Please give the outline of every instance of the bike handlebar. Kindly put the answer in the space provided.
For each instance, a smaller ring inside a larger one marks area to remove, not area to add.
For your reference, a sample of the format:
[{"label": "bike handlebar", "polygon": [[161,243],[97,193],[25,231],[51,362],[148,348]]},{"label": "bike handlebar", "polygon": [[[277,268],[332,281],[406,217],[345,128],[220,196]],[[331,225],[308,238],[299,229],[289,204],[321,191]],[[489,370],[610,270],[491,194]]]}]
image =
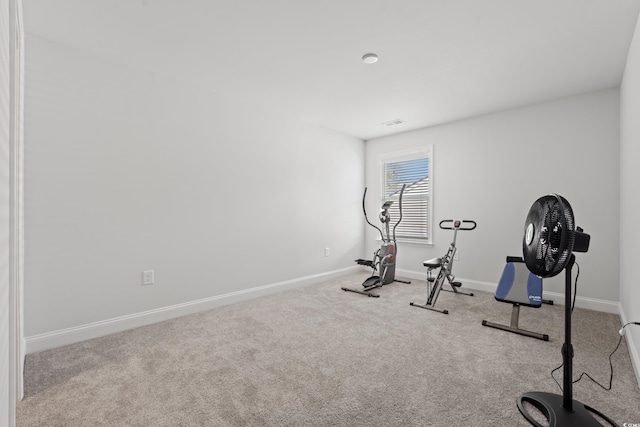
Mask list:
[{"label": "bike handlebar", "polygon": [[[455,230],[464,230],[469,231],[475,229],[477,225],[476,221],[470,220],[442,220],[439,224],[440,229]],[[453,223],[453,226],[443,226],[443,223]],[[471,224],[466,226],[463,224]]]}]

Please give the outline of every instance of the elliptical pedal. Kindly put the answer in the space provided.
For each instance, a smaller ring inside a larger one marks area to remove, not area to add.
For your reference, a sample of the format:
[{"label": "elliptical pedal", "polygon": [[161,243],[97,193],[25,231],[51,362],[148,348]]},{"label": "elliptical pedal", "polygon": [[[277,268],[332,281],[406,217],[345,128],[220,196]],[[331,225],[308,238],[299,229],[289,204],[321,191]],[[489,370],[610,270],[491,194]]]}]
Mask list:
[{"label": "elliptical pedal", "polygon": [[378,276],[371,276],[364,281],[362,285],[365,288],[373,288],[378,287],[378,285],[380,281],[380,277]]},{"label": "elliptical pedal", "polygon": [[372,268],[374,267],[374,261],[372,260],[356,259],[355,262],[360,265],[366,266]]}]

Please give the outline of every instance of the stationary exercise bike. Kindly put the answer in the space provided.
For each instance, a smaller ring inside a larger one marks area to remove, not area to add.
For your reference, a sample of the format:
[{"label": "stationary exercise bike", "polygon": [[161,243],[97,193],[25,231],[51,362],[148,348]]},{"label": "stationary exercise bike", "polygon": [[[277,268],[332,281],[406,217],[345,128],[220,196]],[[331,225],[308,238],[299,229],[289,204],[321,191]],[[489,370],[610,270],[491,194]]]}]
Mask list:
[{"label": "stationary exercise bike", "polygon": [[[340,288],[345,291],[357,293],[371,297],[380,297],[376,294],[368,293],[372,290],[394,282],[410,284],[410,281],[399,280],[395,278],[395,273],[397,250],[395,230],[402,220],[402,199],[406,184],[403,184],[399,197],[399,212],[400,216],[391,233],[390,232],[390,225],[391,217],[389,211],[393,201],[387,201],[383,203],[379,217],[380,221],[384,226],[385,232],[380,228],[370,222],[367,216],[365,204],[367,188],[365,188],[362,202],[365,219],[369,225],[377,229],[380,234],[382,241],[382,245],[374,254],[373,260],[368,260],[360,259],[354,260],[358,264],[372,268],[372,275],[363,282],[363,289],[359,290],[344,287]],[[379,268],[380,275],[376,274]]]},{"label": "stationary exercise bike", "polygon": [[[422,264],[427,268],[427,288],[428,298],[427,302],[423,305],[411,302],[410,305],[416,307],[437,311],[448,315],[448,310],[438,309],[434,307],[437,299],[441,290],[447,291],[469,296],[473,296],[473,293],[459,290],[462,284],[455,281],[455,277],[452,272],[454,258],[457,250],[456,243],[457,233],[459,230],[468,231],[475,229],[477,225],[475,221],[469,220],[444,220],[439,223],[440,229],[454,230],[453,242],[451,243],[447,252],[442,258],[434,258],[426,261]],[[442,289],[446,278],[452,289]],[[439,267],[439,272],[436,278],[433,277],[433,270]]]}]

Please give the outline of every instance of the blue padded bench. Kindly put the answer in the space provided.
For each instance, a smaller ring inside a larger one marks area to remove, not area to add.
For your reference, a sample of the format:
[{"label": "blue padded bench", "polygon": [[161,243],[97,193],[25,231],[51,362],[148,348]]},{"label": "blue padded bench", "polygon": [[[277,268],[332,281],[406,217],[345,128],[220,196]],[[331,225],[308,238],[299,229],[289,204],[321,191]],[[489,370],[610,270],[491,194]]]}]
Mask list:
[{"label": "blue padded bench", "polygon": [[542,299],[542,279],[529,271],[522,258],[509,256],[496,290],[494,298],[498,301],[513,304],[510,326],[490,322],[483,320],[482,325],[499,329],[547,341],[550,339],[548,335],[521,329],[518,327],[520,306],[524,306],[538,308],[544,303],[553,304],[553,301]]}]

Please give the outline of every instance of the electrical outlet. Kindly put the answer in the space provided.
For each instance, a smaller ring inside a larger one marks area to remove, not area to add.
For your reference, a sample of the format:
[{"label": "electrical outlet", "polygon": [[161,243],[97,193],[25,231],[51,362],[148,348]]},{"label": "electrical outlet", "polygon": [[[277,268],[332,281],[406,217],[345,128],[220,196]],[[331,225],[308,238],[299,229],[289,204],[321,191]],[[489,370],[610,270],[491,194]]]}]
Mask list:
[{"label": "electrical outlet", "polygon": [[154,271],[152,270],[142,271],[142,284],[145,285],[149,285],[154,283]]},{"label": "electrical outlet", "polygon": [[327,257],[329,257],[330,253],[330,248],[326,247],[328,248],[325,248],[324,252],[324,256]]}]

